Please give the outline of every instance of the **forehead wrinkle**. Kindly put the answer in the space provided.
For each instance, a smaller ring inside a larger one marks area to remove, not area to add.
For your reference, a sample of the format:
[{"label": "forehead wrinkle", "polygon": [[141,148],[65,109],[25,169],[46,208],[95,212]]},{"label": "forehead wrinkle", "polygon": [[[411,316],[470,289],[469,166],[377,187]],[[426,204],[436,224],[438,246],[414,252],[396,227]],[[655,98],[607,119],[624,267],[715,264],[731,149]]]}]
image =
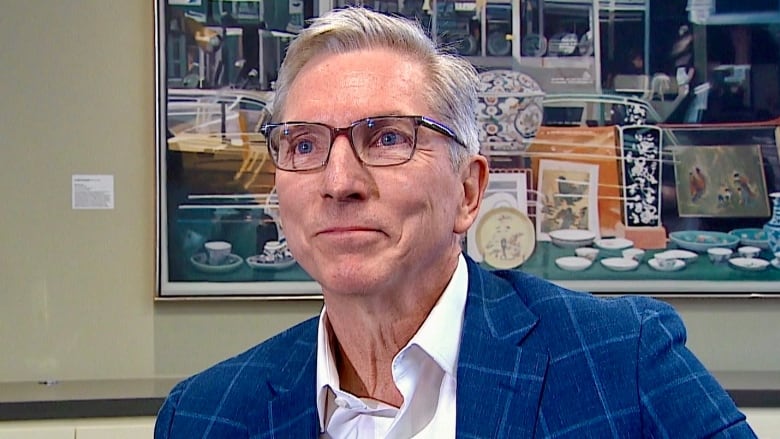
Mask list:
[{"label": "forehead wrinkle", "polygon": [[[416,60],[393,51],[384,49],[380,49],[337,54],[323,54],[312,59],[302,69],[291,85],[286,108],[283,114],[283,119],[290,120],[289,114],[294,113],[296,121],[303,119],[325,123],[334,123],[345,124],[361,118],[380,115],[410,114],[409,109],[402,111],[400,106],[393,105],[395,101],[403,100],[407,96],[416,96],[425,91],[421,89],[421,80],[424,73]],[[355,64],[355,59],[367,55],[370,59],[370,65]],[[307,93],[309,89],[325,90],[324,93]],[[348,115],[344,112],[345,107],[356,111]],[[375,108],[361,113],[359,108]],[[346,69],[342,68],[344,63],[351,64]],[[387,87],[388,81],[392,81],[392,87]]]}]

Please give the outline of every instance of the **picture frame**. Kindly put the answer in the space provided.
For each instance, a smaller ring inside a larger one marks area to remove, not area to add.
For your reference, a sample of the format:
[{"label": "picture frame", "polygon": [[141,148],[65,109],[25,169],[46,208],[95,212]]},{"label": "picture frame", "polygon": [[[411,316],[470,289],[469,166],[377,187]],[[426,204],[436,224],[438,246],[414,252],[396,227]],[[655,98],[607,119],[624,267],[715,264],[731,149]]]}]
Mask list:
[{"label": "picture frame", "polygon": [[595,237],[600,237],[598,204],[599,170],[599,165],[565,161],[542,159],[539,163],[539,171],[537,187],[538,196],[536,214],[537,241],[550,241],[550,233],[557,230],[576,229],[591,231]]},{"label": "picture frame", "polygon": [[[780,91],[780,62],[773,52],[751,64],[747,46],[736,46],[730,32],[740,27],[750,27],[748,47],[768,47],[771,30],[761,17],[780,17],[780,6],[770,11],[727,13],[714,8],[706,16],[664,0],[639,0],[642,6],[615,3],[614,14],[598,14],[598,0],[567,3],[543,0],[528,0],[538,7],[523,8],[519,0],[512,0],[471,10],[468,3],[443,2],[428,11],[416,3],[373,2],[376,10],[415,18],[438,41],[471,61],[479,73],[477,118],[481,151],[492,167],[483,207],[463,242],[464,252],[486,267],[492,267],[475,248],[479,226],[490,212],[508,209],[492,216],[494,224],[513,218],[535,228],[533,249],[512,260],[520,265],[500,268],[523,271],[572,288],[601,295],[630,294],[682,297],[780,297],[780,258],[763,234],[780,210],[768,201],[780,190],[780,108],[774,98]],[[156,300],[223,299],[320,299],[320,287],[285,253],[284,228],[279,224],[273,167],[259,129],[267,119],[274,79],[287,47],[312,16],[353,3],[349,0],[314,2],[267,1],[155,0],[157,234],[156,239]],[[716,214],[697,211],[685,200],[684,167],[716,149],[754,165],[745,173],[757,177],[756,196],[760,208],[747,215],[736,207]],[[593,238],[580,247],[598,251],[591,266],[581,271],[563,270],[556,262],[560,257],[578,257],[577,248],[556,246],[549,238],[554,208],[543,201],[557,193],[549,179],[559,171],[596,188],[578,201],[587,204],[586,230]],[[741,259],[740,248],[758,246],[762,268],[711,261],[703,243],[729,234],[731,255]],[[649,261],[662,252],[694,249],[697,256],[676,272],[654,270]],[[601,261],[631,250],[639,265],[628,272],[607,268]],[[571,32],[545,34],[556,25],[575,24]],[[664,20],[649,12],[663,4]],[[660,164],[643,174],[648,162]],[[578,45],[561,45],[577,37]],[[647,144],[658,157],[648,155]],[[628,240],[633,248],[620,248]],[[516,206],[506,206],[509,196]]]},{"label": "picture frame", "polygon": [[763,168],[763,161],[759,145],[737,145],[719,146],[702,147],[686,146],[678,146],[673,150],[674,158],[678,207],[681,217],[769,217],[768,196]]}]

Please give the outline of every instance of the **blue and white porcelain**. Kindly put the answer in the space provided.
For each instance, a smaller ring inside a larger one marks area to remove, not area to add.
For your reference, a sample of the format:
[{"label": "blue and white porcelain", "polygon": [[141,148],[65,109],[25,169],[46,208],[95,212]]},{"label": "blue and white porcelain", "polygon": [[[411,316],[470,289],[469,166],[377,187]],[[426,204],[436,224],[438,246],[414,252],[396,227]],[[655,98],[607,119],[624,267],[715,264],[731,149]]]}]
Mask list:
[{"label": "blue and white porcelain", "polygon": [[780,192],[774,192],[769,195],[772,201],[773,209],[773,214],[769,221],[763,226],[763,230],[766,236],[768,246],[772,253],[780,252]]}]

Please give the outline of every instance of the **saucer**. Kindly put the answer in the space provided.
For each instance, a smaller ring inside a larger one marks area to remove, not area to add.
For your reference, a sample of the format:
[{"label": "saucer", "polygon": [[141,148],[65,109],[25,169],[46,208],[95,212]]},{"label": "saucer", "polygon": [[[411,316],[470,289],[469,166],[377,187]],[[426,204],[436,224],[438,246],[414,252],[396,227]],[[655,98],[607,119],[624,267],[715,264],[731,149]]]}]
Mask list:
[{"label": "saucer", "polygon": [[620,257],[611,257],[600,260],[601,264],[607,268],[614,271],[629,271],[638,268],[639,262],[633,259],[624,258]]},{"label": "saucer", "polygon": [[253,256],[247,257],[246,262],[251,268],[261,270],[282,270],[293,266],[297,262],[293,257],[285,258],[279,261],[270,261],[268,255],[255,255]]},{"label": "saucer", "polygon": [[742,270],[751,271],[760,271],[765,269],[771,264],[767,260],[755,257],[748,258],[740,257],[729,259],[729,263],[735,267]]},{"label": "saucer", "polygon": [[208,255],[203,252],[193,255],[190,259],[190,261],[197,270],[206,273],[224,273],[232,271],[241,266],[243,262],[243,258],[239,255],[233,254],[228,255],[222,263],[218,265],[212,265],[208,263]]},{"label": "saucer", "polygon": [[648,265],[655,270],[660,271],[677,271],[682,269],[687,265],[684,261],[680,259],[676,259],[674,265],[668,268],[663,268],[659,265],[657,260],[653,258],[648,261]]}]

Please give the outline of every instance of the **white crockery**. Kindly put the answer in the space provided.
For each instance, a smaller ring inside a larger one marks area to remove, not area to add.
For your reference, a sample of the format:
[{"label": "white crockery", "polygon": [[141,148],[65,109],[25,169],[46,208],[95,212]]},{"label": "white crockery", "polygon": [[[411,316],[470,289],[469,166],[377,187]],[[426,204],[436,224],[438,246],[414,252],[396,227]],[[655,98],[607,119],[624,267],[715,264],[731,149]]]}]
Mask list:
[{"label": "white crockery", "polygon": [[595,234],[589,230],[575,229],[564,229],[560,230],[556,230],[549,233],[550,238],[553,244],[560,247],[569,247],[567,248],[587,246],[591,244],[595,238]]},{"label": "white crockery", "polygon": [[[682,269],[686,266],[685,262],[679,259],[661,259],[653,258],[648,261],[648,264],[652,269],[660,271],[677,271]],[[663,266],[659,263],[664,260],[664,264]]]},{"label": "white crockery", "polygon": [[629,271],[638,268],[639,262],[633,259],[629,259],[621,257],[612,257],[610,258],[605,258],[600,261],[602,265],[611,270],[616,271]]},{"label": "white crockery", "polygon": [[761,250],[759,247],[751,246],[744,246],[738,248],[738,252],[740,256],[746,258],[750,258],[757,257],[759,254]]},{"label": "white crockery", "polygon": [[207,263],[210,265],[221,265],[231,253],[232,246],[229,242],[223,241],[211,241],[205,243],[204,246],[207,256]]},{"label": "white crockery", "polygon": [[633,246],[633,242],[630,240],[622,238],[609,238],[607,239],[599,239],[594,242],[595,246],[607,250],[620,250],[628,248]]},{"label": "white crockery", "polygon": [[679,259],[683,261],[687,264],[697,259],[698,258],[698,254],[692,251],[676,249],[668,250],[657,254],[654,257],[658,257],[670,259]]},{"label": "white crockery", "polygon": [[652,262],[651,267],[661,270],[671,270],[681,262],[685,264],[684,260],[677,257],[677,255],[670,252],[662,252],[655,255],[653,259],[649,262]]},{"label": "white crockery", "polygon": [[591,247],[577,247],[575,251],[576,256],[585,258],[590,260],[595,261],[599,253],[599,249]]},{"label": "white crockery", "polygon": [[737,268],[748,271],[760,271],[766,269],[770,264],[770,262],[764,259],[753,257],[737,257],[729,260],[730,264]]},{"label": "white crockery", "polygon": [[709,258],[712,263],[719,263],[726,262],[730,258],[734,251],[728,248],[716,247],[714,248],[709,248],[707,251]]},{"label": "white crockery", "polygon": [[624,258],[633,259],[641,263],[643,261],[645,254],[645,250],[638,248],[629,248],[622,251],[622,255]]},{"label": "white crockery", "polygon": [[555,262],[558,267],[564,270],[571,271],[581,271],[586,269],[592,265],[593,261],[584,257],[572,256],[562,257],[556,259]]}]

